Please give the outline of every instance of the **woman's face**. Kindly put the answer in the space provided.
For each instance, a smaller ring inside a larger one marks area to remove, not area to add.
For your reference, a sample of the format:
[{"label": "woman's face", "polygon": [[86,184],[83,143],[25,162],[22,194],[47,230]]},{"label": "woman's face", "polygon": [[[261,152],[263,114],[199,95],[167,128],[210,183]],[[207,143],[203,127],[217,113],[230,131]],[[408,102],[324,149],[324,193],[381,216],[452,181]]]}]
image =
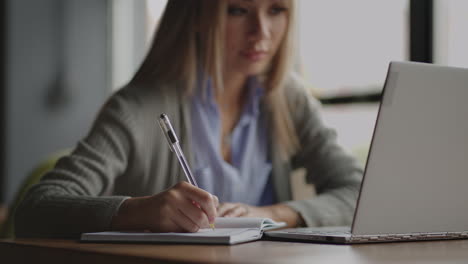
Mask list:
[{"label": "woman's face", "polygon": [[224,62],[226,74],[241,74],[247,76],[262,73],[267,67],[276,53],[286,34],[288,23],[289,12],[288,5],[286,0],[228,0],[228,5],[226,17],[226,24],[224,42]]}]

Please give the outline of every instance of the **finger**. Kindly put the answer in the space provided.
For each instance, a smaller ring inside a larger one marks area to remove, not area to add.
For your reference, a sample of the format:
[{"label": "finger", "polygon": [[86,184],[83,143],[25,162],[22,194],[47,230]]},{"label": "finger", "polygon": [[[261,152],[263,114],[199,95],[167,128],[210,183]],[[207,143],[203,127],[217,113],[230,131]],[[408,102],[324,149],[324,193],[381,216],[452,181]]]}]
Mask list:
[{"label": "finger", "polygon": [[176,226],[184,232],[197,232],[200,228],[197,224],[192,221],[185,213],[178,209],[176,209],[173,214],[172,218],[171,219]]},{"label": "finger", "polygon": [[182,226],[184,225],[182,224],[177,223],[181,220],[176,219],[178,218],[178,216],[174,216],[169,219],[170,225],[168,226],[163,230],[155,230],[157,231],[152,230],[152,232],[178,232],[176,233],[188,232]]},{"label": "finger", "polygon": [[173,208],[177,209],[200,228],[205,228],[209,226],[209,221],[206,213],[202,210],[200,205],[196,202],[185,197],[182,192],[175,192],[172,198]]},{"label": "finger", "polygon": [[236,204],[232,203],[224,203],[220,204],[217,211],[219,217],[220,216],[224,216],[226,213],[226,212],[230,210],[236,206]]},{"label": "finger", "polygon": [[215,206],[217,209],[219,205],[219,200],[217,196],[216,195],[212,195],[214,200]]},{"label": "finger", "polygon": [[201,210],[201,208],[199,204],[192,200],[191,203],[195,206]]},{"label": "finger", "polygon": [[201,228],[205,228],[209,226],[209,222],[208,218],[206,214],[195,201],[187,200],[185,202],[178,205],[179,210],[187,216],[190,220],[196,224]]},{"label": "finger", "polygon": [[216,216],[216,208],[214,199],[212,195],[204,190],[194,186],[186,182],[181,182],[176,184],[175,188],[180,190],[183,195],[189,199],[195,201],[206,214],[210,223],[214,223],[214,220]]},{"label": "finger", "polygon": [[238,217],[242,216],[246,214],[246,210],[244,206],[240,205],[237,206],[226,212],[224,216],[227,217]]}]

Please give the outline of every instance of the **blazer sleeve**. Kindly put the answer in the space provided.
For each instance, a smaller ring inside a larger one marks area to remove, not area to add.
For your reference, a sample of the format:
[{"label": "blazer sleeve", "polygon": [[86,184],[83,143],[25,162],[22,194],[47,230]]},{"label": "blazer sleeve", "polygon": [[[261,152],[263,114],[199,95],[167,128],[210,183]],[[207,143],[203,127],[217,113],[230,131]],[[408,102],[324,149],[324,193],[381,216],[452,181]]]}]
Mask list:
[{"label": "blazer sleeve", "polygon": [[128,100],[122,90],[117,93],[104,105],[87,136],[78,143],[74,151],[69,155],[60,159],[53,170],[44,175],[40,182],[32,187],[18,207],[15,214],[15,232],[17,237],[78,237],[82,232],[104,231],[109,230],[112,217],[117,211],[121,203],[128,197],[110,196],[103,196],[112,191],[112,186],[115,179],[125,171],[134,140],[131,129],[133,120],[131,113],[127,109]]},{"label": "blazer sleeve", "polygon": [[292,159],[291,163],[293,168],[306,168],[306,181],[315,185],[317,196],[304,200],[287,202],[288,205],[300,213],[307,226],[326,226],[351,225],[362,178],[363,170],[356,159],[337,144],[335,131],[325,126],[320,115],[320,103],[315,99],[296,81],[292,86],[288,87],[287,95],[300,145],[299,149]]}]

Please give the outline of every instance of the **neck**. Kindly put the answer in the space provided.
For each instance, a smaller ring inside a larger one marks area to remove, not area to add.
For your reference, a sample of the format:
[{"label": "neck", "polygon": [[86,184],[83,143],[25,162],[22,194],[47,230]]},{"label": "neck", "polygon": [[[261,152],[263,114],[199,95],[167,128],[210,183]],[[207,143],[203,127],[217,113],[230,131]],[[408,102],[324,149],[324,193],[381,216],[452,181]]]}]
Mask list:
[{"label": "neck", "polygon": [[223,91],[216,95],[217,100],[218,104],[222,107],[231,108],[239,108],[243,105],[243,101],[245,96],[245,86],[247,79],[247,77],[243,75],[225,75]]},{"label": "neck", "polygon": [[243,104],[244,104],[246,91],[245,86],[247,78],[245,75],[224,75],[223,91],[215,96],[220,111],[221,129],[221,152],[223,157],[227,162],[231,162],[230,141],[228,139],[240,117]]}]

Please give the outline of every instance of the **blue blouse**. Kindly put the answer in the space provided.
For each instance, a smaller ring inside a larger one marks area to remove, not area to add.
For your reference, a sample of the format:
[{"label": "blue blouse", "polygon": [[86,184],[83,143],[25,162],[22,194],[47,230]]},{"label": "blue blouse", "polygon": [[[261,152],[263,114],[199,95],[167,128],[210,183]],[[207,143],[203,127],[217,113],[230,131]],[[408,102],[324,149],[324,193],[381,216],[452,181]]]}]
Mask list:
[{"label": "blue blouse", "polygon": [[201,188],[217,196],[221,202],[237,202],[259,206],[272,204],[276,202],[270,175],[272,170],[271,162],[268,158],[268,137],[265,117],[260,110],[260,102],[264,92],[264,88],[255,77],[250,77],[247,82],[248,95],[239,120],[235,126],[230,137],[231,149],[231,163],[226,162],[223,158],[221,152],[221,126],[219,109],[214,97],[214,93],[211,81],[206,82],[205,87],[198,86],[191,101],[192,145],[195,164],[193,164],[195,178]]}]

